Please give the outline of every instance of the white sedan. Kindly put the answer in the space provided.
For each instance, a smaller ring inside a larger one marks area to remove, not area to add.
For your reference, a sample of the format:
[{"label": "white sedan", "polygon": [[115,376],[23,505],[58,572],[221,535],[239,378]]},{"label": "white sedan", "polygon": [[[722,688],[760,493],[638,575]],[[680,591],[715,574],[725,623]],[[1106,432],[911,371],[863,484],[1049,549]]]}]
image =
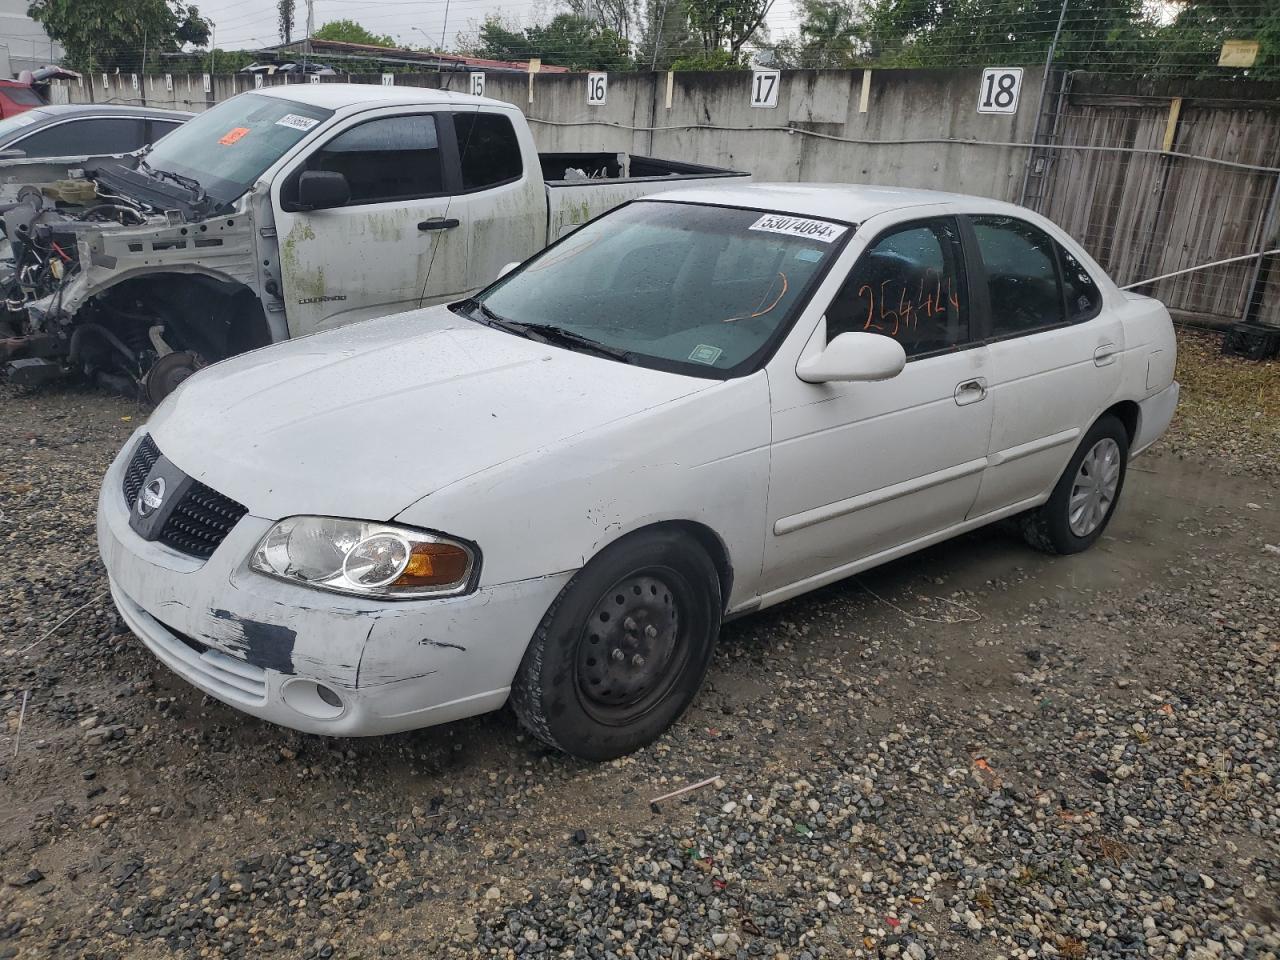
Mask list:
[{"label": "white sedan", "polygon": [[167,399],[112,463],[100,494],[98,535],[115,602],[124,620],[162,662],[201,690],[255,716],[315,734],[370,735],[428,726],[512,704],[521,721],[544,742],[584,758],[612,758],[650,743],[690,705],[706,673],[721,624],[1001,518],[1017,517],[1034,546],[1068,554],[1095,543],[1115,510],[1128,462],[1167,429],[1178,398],[1172,321],[1160,302],[1119,290],[1076,242],[1043,218],[1010,204],[950,194],[873,187],[763,184],[676,191],[629,204],[581,228],[466,301],[369,322],[259,350],[204,370]]}]

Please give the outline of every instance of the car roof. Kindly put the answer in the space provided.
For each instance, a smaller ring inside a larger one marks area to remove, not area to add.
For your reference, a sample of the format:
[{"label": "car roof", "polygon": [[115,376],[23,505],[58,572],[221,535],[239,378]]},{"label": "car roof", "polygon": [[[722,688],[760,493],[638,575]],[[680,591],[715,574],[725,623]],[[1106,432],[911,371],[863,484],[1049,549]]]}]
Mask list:
[{"label": "car roof", "polygon": [[820,219],[832,219],[857,224],[879,214],[916,206],[960,203],[977,211],[1004,211],[1026,213],[1019,208],[1000,201],[954,193],[911,188],[837,183],[805,183],[777,182],[717,183],[713,181],[708,185],[667,191],[650,196],[645,199],[755,208]]},{"label": "car roof", "polygon": [[508,104],[493,99],[431,88],[403,86],[384,86],[372,84],[328,83],[322,82],[275,85],[256,89],[252,93],[283,99],[331,110],[354,106],[369,107],[432,103],[495,107],[514,109]]},{"label": "car roof", "polygon": [[42,123],[82,116],[105,117],[114,116],[139,117],[188,120],[196,114],[189,112],[150,107],[115,104],[54,104],[33,107],[30,113],[39,115]]}]

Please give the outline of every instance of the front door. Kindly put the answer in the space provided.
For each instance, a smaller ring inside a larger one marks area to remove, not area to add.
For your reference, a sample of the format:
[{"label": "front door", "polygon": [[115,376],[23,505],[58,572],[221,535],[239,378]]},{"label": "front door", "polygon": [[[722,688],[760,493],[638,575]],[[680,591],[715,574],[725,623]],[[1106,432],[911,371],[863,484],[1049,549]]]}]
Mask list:
[{"label": "front door", "polygon": [[[416,308],[423,301],[435,303],[460,295],[468,286],[468,198],[457,196],[457,159],[449,116],[430,112],[399,113],[361,118],[317,146],[301,165],[277,183],[274,204],[290,335],[298,336],[363,319]],[[347,177],[351,196],[346,206],[305,212],[296,203],[298,177],[305,170],[336,171]]]},{"label": "front door", "polygon": [[962,523],[979,490],[993,416],[987,395],[988,349],[971,336],[966,276],[957,222],[948,216],[897,224],[879,235],[859,258],[815,334],[826,342],[842,332],[867,330],[899,339],[909,359],[901,375],[883,382],[808,384],[789,371],[771,379],[773,434],[764,591],[798,592],[800,584],[833,578],[843,569]]},{"label": "front door", "polygon": [[1112,311],[1104,311],[1100,290],[1081,263],[1042,229],[1020,218],[1005,216],[975,216],[970,218],[984,288],[975,299],[988,316],[991,357],[989,383],[993,420],[988,469],[971,513],[975,517],[1044,497],[1051,490],[1082,437],[1119,385],[1125,330]]}]

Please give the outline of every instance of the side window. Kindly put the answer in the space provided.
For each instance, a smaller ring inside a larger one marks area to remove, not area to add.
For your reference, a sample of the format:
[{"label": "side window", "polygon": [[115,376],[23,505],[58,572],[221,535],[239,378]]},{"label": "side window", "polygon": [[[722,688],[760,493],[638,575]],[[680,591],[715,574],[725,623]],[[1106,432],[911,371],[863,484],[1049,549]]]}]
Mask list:
[{"label": "side window", "polygon": [[154,119],[150,121],[151,125],[150,140],[154,142],[177,129],[181,124],[177,122],[157,120]]},{"label": "side window", "polygon": [[843,332],[864,331],[888,335],[900,341],[909,357],[959,348],[970,340],[967,289],[958,231],[955,221],[947,217],[900,225],[881,235],[861,256],[827,311],[828,340]]},{"label": "side window", "polygon": [[13,146],[24,151],[28,157],[50,157],[119,154],[133,151],[144,145],[144,121],[132,118],[95,118],[64,122],[36,132],[15,142]]},{"label": "side window", "polygon": [[1016,335],[1063,323],[1065,319],[1063,296],[1056,265],[1055,244],[1043,231],[1017,218],[1002,216],[973,216],[971,220],[987,275],[993,337]]},{"label": "side window", "polygon": [[352,128],[337,136],[307,160],[306,170],[341,172],[349,183],[351,194],[349,205],[354,205],[414,199],[439,195],[444,192],[442,166],[434,116],[421,114],[372,120]]},{"label": "side window", "polygon": [[1078,260],[1059,244],[1057,245],[1063,276],[1063,282],[1069,321],[1074,323],[1086,321],[1095,317],[1101,312],[1102,302],[1101,292],[1088,272]]},{"label": "side window", "polygon": [[463,190],[475,190],[519,179],[523,171],[522,158],[518,140],[509,118],[502,114],[469,112],[453,114],[461,167]]}]

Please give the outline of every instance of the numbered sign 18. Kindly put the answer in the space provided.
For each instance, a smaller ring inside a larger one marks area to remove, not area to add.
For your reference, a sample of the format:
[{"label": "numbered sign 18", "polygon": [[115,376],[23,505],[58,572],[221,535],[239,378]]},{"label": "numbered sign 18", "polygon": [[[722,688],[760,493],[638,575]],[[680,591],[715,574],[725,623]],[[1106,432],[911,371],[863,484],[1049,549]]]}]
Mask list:
[{"label": "numbered sign 18", "polygon": [[751,106],[761,108],[776,108],[780,83],[780,70],[755,70],[753,73],[751,89]]},{"label": "numbered sign 18", "polygon": [[476,96],[484,96],[485,88],[485,73],[481,72],[470,72],[470,94]]},{"label": "numbered sign 18", "polygon": [[206,73],[207,74],[202,74],[202,78],[203,90],[206,95],[212,93],[212,80],[211,75]]},{"label": "numbered sign 18", "polygon": [[1017,110],[1023,73],[1022,68],[985,68],[982,75],[978,108],[978,113],[1014,114]]},{"label": "numbered sign 18", "polygon": [[587,77],[587,105],[605,105],[607,97],[607,73],[589,73]]},{"label": "numbered sign 18", "polygon": [[132,87],[135,91],[139,89],[139,80],[137,74],[131,74],[131,79]]},{"label": "numbered sign 18", "polygon": [[394,86],[394,75],[389,73],[383,73],[381,76],[381,86]]}]

